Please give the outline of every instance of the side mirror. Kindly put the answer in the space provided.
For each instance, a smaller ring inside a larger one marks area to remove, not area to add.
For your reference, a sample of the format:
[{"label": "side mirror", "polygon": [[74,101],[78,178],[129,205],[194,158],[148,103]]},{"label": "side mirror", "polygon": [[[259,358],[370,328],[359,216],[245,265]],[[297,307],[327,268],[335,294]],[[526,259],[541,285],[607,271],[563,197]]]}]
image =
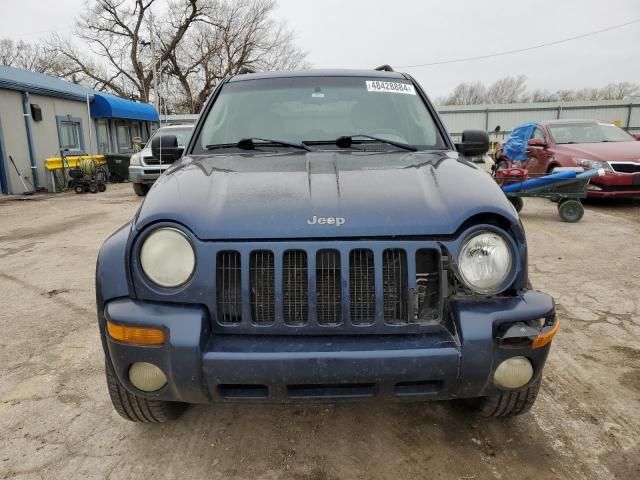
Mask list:
[{"label": "side mirror", "polygon": [[168,134],[166,135],[159,135],[153,138],[151,144],[151,149],[153,158],[162,161],[172,162],[180,158],[183,153],[183,148],[178,146],[177,136]]},{"label": "side mirror", "polygon": [[638,141],[640,141],[640,134],[633,134],[633,137]]},{"label": "side mirror", "polygon": [[490,142],[488,132],[481,130],[465,130],[462,134],[462,142],[455,145],[460,154],[471,157],[483,155],[488,152]]},{"label": "side mirror", "polygon": [[537,147],[546,147],[547,145],[547,143],[541,139],[537,138],[533,138],[528,141],[528,145],[530,146]]}]

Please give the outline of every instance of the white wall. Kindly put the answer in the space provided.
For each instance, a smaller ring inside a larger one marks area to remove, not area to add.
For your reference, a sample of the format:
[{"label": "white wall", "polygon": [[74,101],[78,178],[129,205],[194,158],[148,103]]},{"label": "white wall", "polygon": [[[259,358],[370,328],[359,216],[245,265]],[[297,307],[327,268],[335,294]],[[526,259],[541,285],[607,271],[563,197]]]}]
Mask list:
[{"label": "white wall", "polygon": [[[42,110],[42,120],[38,122],[32,120],[32,136],[39,178],[39,186],[51,189],[50,176],[44,166],[45,158],[59,156],[59,143],[56,116],[69,116],[81,118],[85,152],[97,153],[95,123],[88,115],[86,102],[63,99],[33,94],[29,95],[29,104],[37,104]],[[13,157],[22,175],[32,179],[30,159],[22,103],[22,93],[17,91],[0,90],[0,118],[2,125],[7,158],[5,168],[8,172],[10,193],[18,194],[23,192],[24,188],[8,159],[9,154]],[[90,150],[89,133],[90,127],[92,136],[92,147]],[[27,186],[31,188],[28,182]]]},{"label": "white wall", "polygon": [[5,150],[5,161],[4,168],[7,178],[9,191],[13,193],[22,193],[24,189],[20,180],[9,160],[9,156],[11,155],[22,175],[31,178],[31,173],[25,126],[23,115],[21,93],[7,90],[0,90],[0,120]]}]

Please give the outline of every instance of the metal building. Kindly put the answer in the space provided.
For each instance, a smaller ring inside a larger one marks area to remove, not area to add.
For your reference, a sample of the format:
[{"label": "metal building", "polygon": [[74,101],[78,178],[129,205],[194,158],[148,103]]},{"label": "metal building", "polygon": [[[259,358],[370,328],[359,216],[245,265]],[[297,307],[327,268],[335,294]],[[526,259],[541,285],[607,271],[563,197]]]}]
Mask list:
[{"label": "metal building", "polygon": [[[146,141],[159,117],[153,106],[124,99],[39,73],[0,66],[0,191],[4,194],[18,194],[25,191],[20,176],[26,181],[28,189],[44,187],[50,189],[49,180],[45,173],[44,160],[49,157],[58,156],[61,149],[67,149],[71,155],[114,152],[123,153],[133,152],[135,138]],[[9,158],[12,158],[21,175],[17,173]]]},{"label": "metal building", "polygon": [[466,129],[480,129],[492,132],[498,124],[501,128],[501,137],[505,137],[517,125],[528,122],[556,119],[593,119],[615,123],[633,133],[640,133],[640,101],[621,101],[551,102],[535,103],[451,106],[437,106],[438,110],[447,128],[454,139],[459,140],[462,132]]},{"label": "metal building", "polygon": [[[509,104],[494,104],[451,106],[437,106],[438,111],[451,135],[458,142],[464,129],[477,129],[492,131],[500,124],[501,130],[500,138],[505,138],[515,126],[528,122],[563,118],[572,119],[580,118],[593,119],[615,123],[633,133],[640,133],[640,100],[635,102],[623,101],[556,102]],[[198,115],[194,114],[172,115],[162,116],[161,121],[163,125],[196,123]]]}]

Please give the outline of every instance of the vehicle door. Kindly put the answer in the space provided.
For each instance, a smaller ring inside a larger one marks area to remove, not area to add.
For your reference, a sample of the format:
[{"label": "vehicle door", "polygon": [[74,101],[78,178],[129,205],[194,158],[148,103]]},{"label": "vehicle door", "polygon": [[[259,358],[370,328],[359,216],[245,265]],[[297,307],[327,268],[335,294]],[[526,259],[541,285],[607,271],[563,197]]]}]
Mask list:
[{"label": "vehicle door", "polygon": [[548,141],[544,131],[540,126],[536,126],[531,135],[530,140],[535,139],[539,141],[539,145],[529,145],[527,149],[527,158],[526,168],[530,173],[539,174],[544,174],[547,172],[548,164],[552,156],[547,147]]}]

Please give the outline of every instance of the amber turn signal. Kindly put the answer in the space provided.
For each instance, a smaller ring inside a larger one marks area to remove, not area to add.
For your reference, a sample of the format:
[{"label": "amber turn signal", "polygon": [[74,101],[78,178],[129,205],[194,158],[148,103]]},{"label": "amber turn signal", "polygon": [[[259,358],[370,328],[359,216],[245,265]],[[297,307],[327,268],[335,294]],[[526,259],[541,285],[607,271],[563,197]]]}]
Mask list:
[{"label": "amber turn signal", "polygon": [[136,327],[117,324],[107,321],[107,329],[110,336],[115,340],[123,343],[143,345],[161,345],[165,343],[166,339],[166,335],[164,330],[158,328],[144,327]]},{"label": "amber turn signal", "polygon": [[532,344],[532,348],[534,349],[543,347],[549,343],[555,336],[559,329],[559,321],[556,317],[555,323],[545,332],[538,335],[535,339]]}]

